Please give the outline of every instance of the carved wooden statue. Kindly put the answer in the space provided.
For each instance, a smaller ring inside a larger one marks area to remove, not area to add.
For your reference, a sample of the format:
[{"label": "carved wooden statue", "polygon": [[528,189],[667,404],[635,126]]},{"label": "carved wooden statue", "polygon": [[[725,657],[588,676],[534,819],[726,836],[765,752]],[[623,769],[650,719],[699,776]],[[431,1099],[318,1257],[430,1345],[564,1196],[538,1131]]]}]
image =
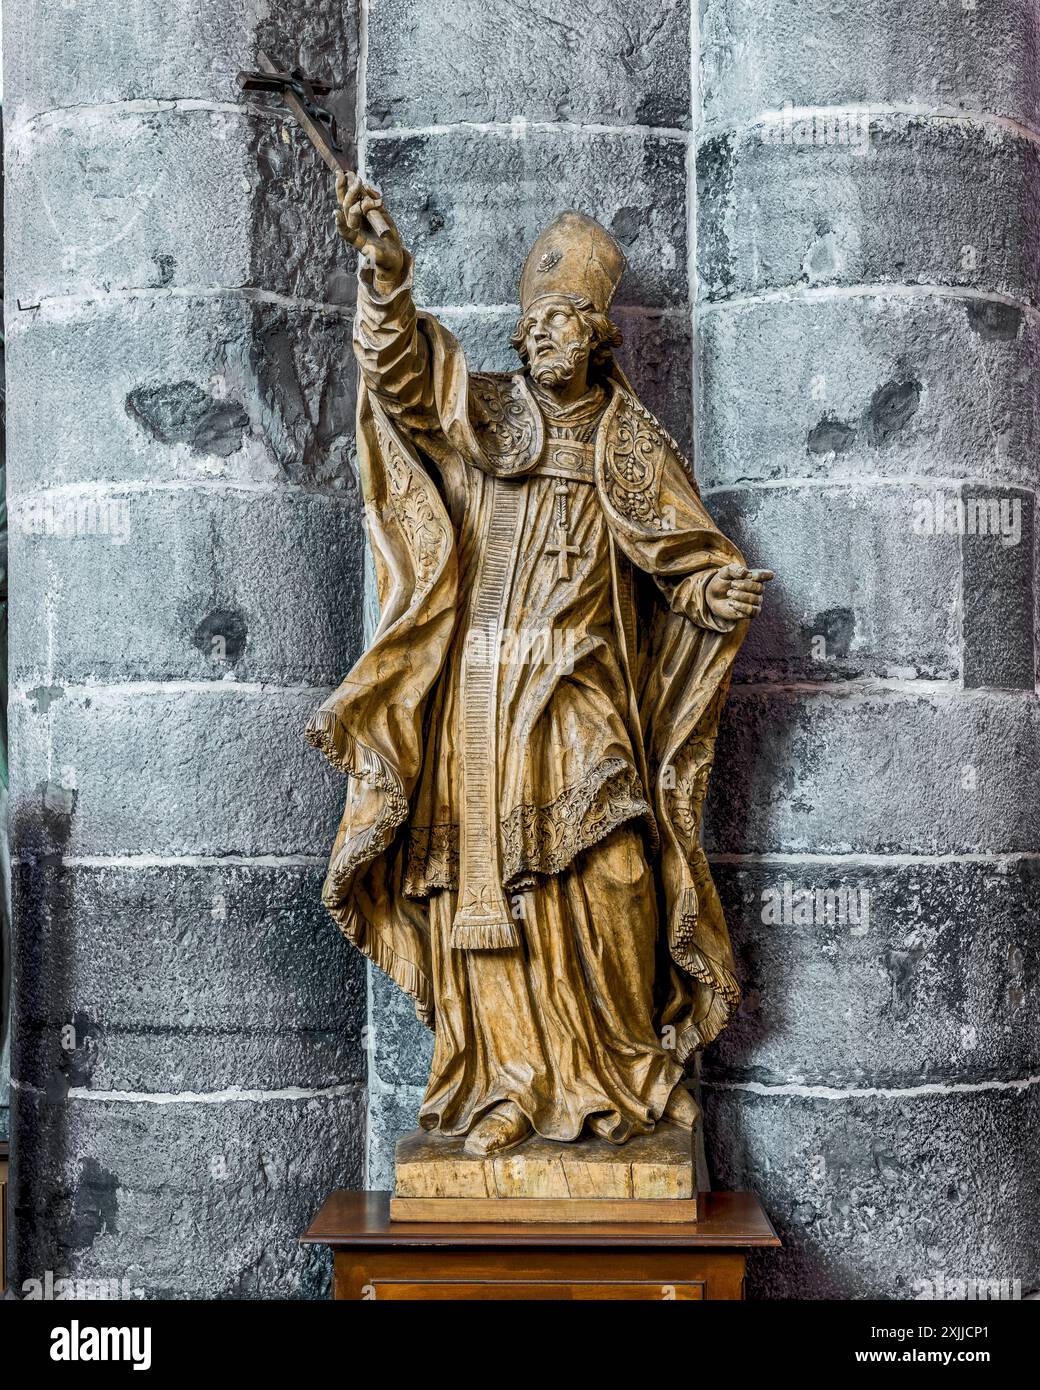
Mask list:
[{"label": "carved wooden statue", "polygon": [[522,271],[514,344],[523,368],[514,374],[470,372],[455,337],[412,302],[412,261],[376,191],[351,175],[338,182],[339,230],[361,254],[355,350],[361,373],[357,426],[359,464],[382,617],[369,649],[309,723],[307,736],[347,778],[346,806],[332,854],[323,900],[346,936],[411,995],[436,1044],[419,1124],[477,1159],[531,1142],[600,1139],[619,1146],[667,1121],[689,1131],[698,1109],[682,1083],[685,1062],[724,1028],[740,999],[727,929],[698,834],[718,723],[733,660],[771,574],[750,569],[708,516],[677,445],[639,401],[612,354],[621,337],[607,313],[626,262],[606,229],[577,211],[563,212],[538,238]]}]

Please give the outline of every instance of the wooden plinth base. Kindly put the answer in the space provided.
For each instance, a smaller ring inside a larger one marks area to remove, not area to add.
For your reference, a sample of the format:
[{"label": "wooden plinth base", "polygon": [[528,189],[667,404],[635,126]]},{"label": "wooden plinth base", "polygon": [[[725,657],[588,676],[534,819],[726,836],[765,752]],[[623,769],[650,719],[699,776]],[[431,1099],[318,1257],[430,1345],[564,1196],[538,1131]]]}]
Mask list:
[{"label": "wooden plinth base", "polygon": [[650,1134],[635,1136],[621,1146],[589,1135],[570,1143],[550,1141],[535,1135],[513,1148],[481,1157],[466,1153],[463,1139],[417,1131],[404,1135],[397,1143],[395,1158],[395,1193],[390,1202],[390,1219],[420,1222],[551,1222],[686,1223],[697,1220],[692,1134],[675,1126],[662,1123]]},{"label": "wooden plinth base", "polygon": [[585,1300],[740,1300],[747,1254],[751,1249],[781,1245],[757,1198],[749,1193],[701,1193],[701,1217],[696,1223],[589,1224],[411,1223],[389,1220],[389,1194],[339,1191],[327,1200],[302,1238],[303,1243],[329,1246],[335,1255],[334,1296],[336,1300]]},{"label": "wooden plinth base", "polygon": [[596,1199],[586,1200],[570,1198],[414,1198],[391,1196],[389,1210],[391,1220],[413,1222],[546,1223],[582,1224],[592,1222],[620,1224],[672,1223],[689,1223],[697,1220],[697,1199]]}]

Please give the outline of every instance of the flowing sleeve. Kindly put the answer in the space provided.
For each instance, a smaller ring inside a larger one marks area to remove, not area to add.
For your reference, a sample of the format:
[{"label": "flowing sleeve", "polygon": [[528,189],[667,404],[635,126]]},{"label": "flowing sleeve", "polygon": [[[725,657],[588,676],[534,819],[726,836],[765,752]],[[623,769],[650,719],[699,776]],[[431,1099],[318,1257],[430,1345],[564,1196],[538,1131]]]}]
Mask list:
[{"label": "flowing sleeve", "polygon": [[358,273],[358,301],[354,332],[354,350],[362,376],[369,391],[395,423],[412,435],[434,435],[441,427],[435,396],[430,346],[415,306],[412,290],[413,266],[412,256],[406,252],[406,259],[395,284],[386,290],[377,288],[373,268],[364,265]]},{"label": "flowing sleeve", "polygon": [[744,563],[739,549],[720,532],[703,505],[698,491],[673,440],[643,406],[626,392],[616,392],[601,430],[597,460],[599,483],[615,540],[634,566],[651,576],[672,611],[706,631],[731,633],[738,624],[713,615],[706,601],[706,588],[718,570],[729,563]]}]

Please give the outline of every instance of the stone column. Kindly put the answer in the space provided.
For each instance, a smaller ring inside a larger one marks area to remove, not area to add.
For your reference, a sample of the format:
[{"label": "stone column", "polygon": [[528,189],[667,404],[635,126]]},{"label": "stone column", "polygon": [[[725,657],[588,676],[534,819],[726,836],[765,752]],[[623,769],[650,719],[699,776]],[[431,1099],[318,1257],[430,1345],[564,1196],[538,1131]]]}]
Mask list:
[{"label": "stone column", "polygon": [[14,1287],[46,1275],[121,1282],[150,1296],[290,1296],[320,1292],[327,1268],[295,1245],[316,1204],[336,1185],[361,1184],[364,1128],[363,971],[317,901],[343,788],[301,738],[307,716],[356,659],[360,637],[361,522],[350,461],[354,373],[349,347],[353,272],[332,229],[331,179],[287,120],[240,102],[234,73],[255,63],[256,46],[340,84],[332,101],[352,132],[358,21],[349,2],[291,0],[275,10],[257,0],[207,0],[195,6],[27,0],[5,14],[5,120],[8,157],[8,293],[13,849],[15,862]]},{"label": "stone column", "polygon": [[[638,389],[678,439],[689,445],[691,389],[687,212],[690,105],[689,5],[606,0],[585,8],[560,0],[533,5],[524,0],[371,0],[368,10],[361,133],[368,175],[380,186],[409,246],[416,252],[416,296],[459,336],[475,369],[515,370],[518,362],[507,340],[517,316],[516,294],[522,262],[537,233],[558,212],[572,206],[600,218],[624,246],[631,266],[619,294],[617,318],[627,338],[622,355]],[[414,1125],[417,1105],[428,1075],[431,1042],[406,1001],[378,972],[372,972],[369,1186],[391,1186],[394,1140]]]},{"label": "stone column", "polygon": [[1012,0],[876,0],[822,7],[807,0],[705,0],[699,21],[697,292],[699,474],[711,510],[754,560],[778,571],[770,609],[744,651],[720,741],[709,840],[735,935],[747,997],[741,1016],[705,1061],[710,1154],[719,1185],[757,1188],[780,1226],[787,1248],[756,1263],[751,1290],[761,1295],[922,1297],[967,1279],[1038,1283],[1036,929],[1040,892],[1040,786],[1035,621],[1040,171],[1035,7]]}]

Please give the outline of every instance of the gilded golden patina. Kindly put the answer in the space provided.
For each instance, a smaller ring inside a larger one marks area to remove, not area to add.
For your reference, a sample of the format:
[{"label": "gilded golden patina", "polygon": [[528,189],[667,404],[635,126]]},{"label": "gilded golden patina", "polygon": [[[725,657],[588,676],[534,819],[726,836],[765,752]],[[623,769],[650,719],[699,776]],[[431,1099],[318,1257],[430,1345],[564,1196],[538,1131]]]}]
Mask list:
[{"label": "gilded golden patina", "polygon": [[562,213],[539,237],[522,272],[516,344],[523,368],[513,374],[471,372],[453,335],[412,302],[412,261],[377,193],[351,175],[339,180],[339,230],[361,252],[355,350],[361,373],[357,422],[358,458],[381,609],[379,626],[366,653],[308,725],[308,737],[347,777],[346,807],[333,849],[323,900],[346,936],[413,997],[419,1018],[435,1031],[435,1052],[419,1123],[432,1136],[465,1137],[464,1154],[479,1158],[530,1139],[627,1141],[667,1119],[690,1129],[697,1109],[682,1083],[684,1062],[725,1027],[740,999],[727,928],[700,840],[702,810],[730,668],[770,573],[751,570],[707,514],[680,449],[636,396],[613,354],[621,336],[607,316],[625,256],[601,225],[577,212]]}]

